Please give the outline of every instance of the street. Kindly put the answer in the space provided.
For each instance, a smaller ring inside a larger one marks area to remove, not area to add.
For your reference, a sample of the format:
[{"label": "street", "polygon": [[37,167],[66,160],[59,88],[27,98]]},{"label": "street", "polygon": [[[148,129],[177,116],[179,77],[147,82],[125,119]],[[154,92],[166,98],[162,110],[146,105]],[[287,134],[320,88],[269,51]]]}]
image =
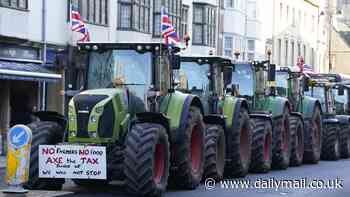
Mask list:
[{"label": "street", "polygon": [[[253,182],[261,179],[266,180],[274,178],[276,180],[299,180],[305,178],[308,180],[316,179],[325,181],[338,179],[339,180],[343,180],[342,183],[343,188],[334,189],[307,189],[303,188],[285,189],[287,188],[279,189],[273,188],[265,189],[257,188],[241,189],[221,188],[220,183],[216,184],[216,188],[209,191],[205,189],[204,185],[201,185],[198,189],[191,191],[168,191],[165,195],[165,197],[179,197],[177,196],[186,197],[211,197],[213,196],[228,197],[234,196],[239,197],[252,197],[256,196],[263,197],[279,196],[318,197],[342,197],[350,195],[350,159],[333,162],[322,161],[317,165],[304,165],[300,167],[291,167],[284,171],[272,171],[267,174],[252,174],[242,180],[249,180]],[[85,197],[101,196],[108,197],[108,196],[121,197],[130,196],[124,192],[122,186],[118,185],[111,185],[106,188],[88,189],[75,186],[71,181],[67,181],[64,187],[64,192],[74,192],[72,193],[62,193],[62,195],[58,193],[32,192],[34,191],[29,192],[26,196],[33,196],[37,197],[42,196],[56,195],[68,197],[72,196]],[[3,168],[0,172],[2,177],[4,177],[5,169]],[[2,178],[1,185],[1,189],[6,188]],[[14,195],[8,195],[0,194],[0,196],[4,196],[9,197]],[[233,179],[237,181],[239,179]]]}]

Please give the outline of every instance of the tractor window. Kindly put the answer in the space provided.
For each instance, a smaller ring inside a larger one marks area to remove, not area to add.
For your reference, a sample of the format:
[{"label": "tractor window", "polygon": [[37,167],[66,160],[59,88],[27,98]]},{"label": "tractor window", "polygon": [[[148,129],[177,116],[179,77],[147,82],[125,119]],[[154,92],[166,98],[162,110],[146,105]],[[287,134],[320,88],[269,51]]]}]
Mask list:
[{"label": "tractor window", "polygon": [[276,79],[278,95],[283,96],[287,96],[288,84],[288,82],[289,74],[285,72],[276,72]]},{"label": "tractor window", "polygon": [[325,88],[323,87],[314,87],[309,89],[311,90],[306,92],[305,91],[305,95],[317,98],[321,103],[322,110],[325,111]]},{"label": "tractor window", "polygon": [[139,53],[133,50],[113,50],[101,53],[97,52],[91,52],[89,60],[88,83],[88,88],[91,89],[114,87],[110,84],[127,86],[129,90],[135,94],[138,98],[144,99],[147,90],[151,83],[152,55],[150,52],[144,53]]},{"label": "tractor window", "polygon": [[240,64],[236,64],[235,67],[235,72],[233,72],[232,79],[232,84],[236,84],[239,85],[239,89],[240,95],[253,96],[254,92],[254,86],[253,71],[251,66],[250,65]]},{"label": "tractor window", "polygon": [[338,95],[338,89],[334,89],[335,97],[335,101],[341,103],[345,104],[347,101],[348,96],[348,92],[346,91],[344,91],[344,95]]},{"label": "tractor window", "polygon": [[209,82],[208,77],[209,69],[209,65],[207,64],[200,65],[196,63],[192,62],[182,62],[181,64],[181,68],[178,73],[176,77],[180,84],[178,89],[182,89],[189,90],[193,93],[198,95],[199,94],[205,94],[209,92]]}]

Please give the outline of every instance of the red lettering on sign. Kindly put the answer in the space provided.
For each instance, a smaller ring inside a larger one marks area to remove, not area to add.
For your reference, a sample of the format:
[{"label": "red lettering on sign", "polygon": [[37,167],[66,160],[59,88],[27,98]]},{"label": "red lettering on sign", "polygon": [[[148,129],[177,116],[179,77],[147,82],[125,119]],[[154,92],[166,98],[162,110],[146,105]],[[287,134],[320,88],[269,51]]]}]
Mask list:
[{"label": "red lettering on sign", "polygon": [[61,157],[48,157],[47,161],[46,159],[46,164],[62,164],[63,162],[63,158]]},{"label": "red lettering on sign", "polygon": [[44,155],[49,155],[47,154],[51,155],[55,153],[55,149],[53,148],[43,148],[42,151],[43,156]]},{"label": "red lettering on sign", "polygon": [[98,159],[99,158],[90,158],[82,157],[81,160],[83,163],[83,164],[87,163],[85,164],[99,164]]},{"label": "red lettering on sign", "polygon": [[88,155],[89,154],[89,150],[79,150],[79,155]]}]

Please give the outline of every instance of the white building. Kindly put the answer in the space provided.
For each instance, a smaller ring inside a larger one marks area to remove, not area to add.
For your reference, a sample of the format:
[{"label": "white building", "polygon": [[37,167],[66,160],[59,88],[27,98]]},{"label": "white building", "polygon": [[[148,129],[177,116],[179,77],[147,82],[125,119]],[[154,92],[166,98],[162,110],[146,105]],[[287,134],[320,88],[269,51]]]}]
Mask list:
[{"label": "white building", "polygon": [[324,6],[317,0],[295,0],[291,1],[279,0],[268,0],[263,2],[263,12],[261,20],[263,23],[263,36],[267,47],[271,47],[272,51],[272,61],[280,66],[293,66],[297,64],[298,57],[302,57],[307,65],[308,64],[313,66],[315,71],[323,71],[323,66],[326,62],[327,50],[327,38],[326,29],[328,28],[325,21],[323,21],[320,14]]}]

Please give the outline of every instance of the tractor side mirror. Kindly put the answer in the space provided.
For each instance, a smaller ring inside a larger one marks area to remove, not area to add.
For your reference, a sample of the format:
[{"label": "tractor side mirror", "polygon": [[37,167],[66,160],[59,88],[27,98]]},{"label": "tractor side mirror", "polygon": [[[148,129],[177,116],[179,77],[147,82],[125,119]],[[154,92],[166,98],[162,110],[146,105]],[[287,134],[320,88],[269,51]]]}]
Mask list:
[{"label": "tractor side mirror", "polygon": [[275,81],[276,79],[276,66],[275,64],[271,64],[269,65],[268,76],[268,81]]},{"label": "tractor side mirror", "polygon": [[181,59],[179,55],[172,55],[170,58],[170,63],[173,70],[179,70],[181,66]]},{"label": "tractor side mirror", "polygon": [[309,91],[309,87],[310,79],[307,77],[305,77],[303,81],[303,88],[304,92],[308,92]]},{"label": "tractor side mirror", "polygon": [[223,69],[223,75],[224,87],[225,87],[230,84],[231,84],[232,80],[232,76],[234,71],[233,67],[229,66],[224,66]]},{"label": "tractor side mirror", "polygon": [[344,87],[340,86],[338,89],[338,94],[339,96],[343,96],[345,94],[344,91]]}]

